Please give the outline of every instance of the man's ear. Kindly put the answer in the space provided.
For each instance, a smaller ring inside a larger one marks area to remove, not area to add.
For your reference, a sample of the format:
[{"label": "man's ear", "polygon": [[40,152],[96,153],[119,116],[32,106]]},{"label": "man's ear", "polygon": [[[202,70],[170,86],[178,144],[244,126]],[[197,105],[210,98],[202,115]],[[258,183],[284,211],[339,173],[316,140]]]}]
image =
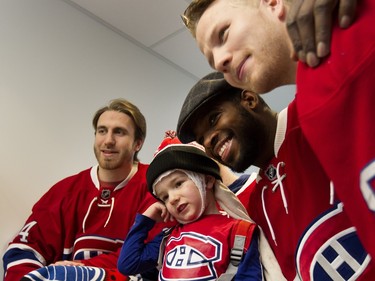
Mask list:
[{"label": "man's ear", "polygon": [[137,152],[140,151],[141,147],[142,148],[144,141],[142,140],[137,140],[136,142],[135,149]]},{"label": "man's ear", "polygon": [[257,106],[259,102],[259,96],[251,91],[243,90],[241,94],[241,104],[247,109],[254,110]]},{"label": "man's ear", "polygon": [[276,15],[281,21],[284,21],[286,17],[286,10],[284,0],[261,0],[261,5],[265,8],[270,8],[270,11]]}]

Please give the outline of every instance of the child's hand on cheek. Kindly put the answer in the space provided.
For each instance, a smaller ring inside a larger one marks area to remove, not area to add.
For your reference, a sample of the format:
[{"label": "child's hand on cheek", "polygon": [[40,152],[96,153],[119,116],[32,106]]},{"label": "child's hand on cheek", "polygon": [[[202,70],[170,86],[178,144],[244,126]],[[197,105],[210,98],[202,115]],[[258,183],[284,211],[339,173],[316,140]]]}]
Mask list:
[{"label": "child's hand on cheek", "polygon": [[159,202],[157,202],[153,204],[142,214],[152,219],[157,222],[161,222],[162,221],[166,222],[170,221],[174,221],[174,218],[171,216],[166,207],[163,203]]}]

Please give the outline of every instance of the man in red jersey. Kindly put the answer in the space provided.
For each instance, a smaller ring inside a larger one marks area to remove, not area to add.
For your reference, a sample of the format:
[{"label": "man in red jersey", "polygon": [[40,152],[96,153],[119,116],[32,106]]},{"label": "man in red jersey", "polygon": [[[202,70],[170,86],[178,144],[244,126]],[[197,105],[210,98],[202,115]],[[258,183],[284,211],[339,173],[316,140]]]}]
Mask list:
[{"label": "man in red jersey", "polygon": [[[375,3],[369,0],[358,1],[357,9],[358,17],[348,29],[341,29],[336,22],[333,24],[330,54],[323,59],[318,67],[312,68],[303,63],[298,63],[290,59],[290,54],[293,50],[293,45],[289,38],[286,22],[290,12],[294,13],[295,7],[311,2],[284,0],[279,1],[245,0],[238,1],[210,0],[194,0],[184,14],[185,22],[197,41],[199,47],[213,68],[223,73],[227,81],[234,86],[262,94],[282,85],[296,83],[296,104],[299,121],[302,131],[325,171],[333,183],[336,194],[344,204],[346,213],[356,228],[361,241],[371,256],[375,258],[375,242],[373,238],[375,231],[375,147],[373,143],[375,136],[375,128],[373,108],[375,101],[373,82],[375,78],[375,28],[372,22],[375,15]],[[305,59],[311,65],[317,65],[317,57],[311,52],[306,54]],[[316,10],[323,10],[325,2],[332,9],[337,1],[315,1],[319,3]],[[345,17],[341,18],[340,23],[347,21]],[[318,49],[323,46],[318,44]]]},{"label": "man in red jersey", "polygon": [[294,280],[300,278],[304,280],[340,280],[339,276],[345,280],[372,280],[375,276],[375,268],[370,257],[359,240],[355,229],[338,199],[335,195],[330,180],[303,134],[299,122],[295,101],[291,102],[287,108],[278,113],[269,108],[260,95],[231,86],[218,71],[204,77],[191,89],[183,104],[178,122],[177,133],[180,140],[185,143],[195,140],[204,147],[209,156],[238,172],[242,172],[252,165],[260,168],[256,181],[239,191],[237,195],[246,208],[250,216],[263,230],[287,280]]},{"label": "man in red jersey", "polygon": [[33,207],[32,212],[21,230],[9,245],[3,257],[5,274],[4,281],[20,280],[22,276],[33,270],[61,261],[60,264],[86,265],[116,269],[118,255],[113,254],[120,249],[127,234],[134,221],[136,213],[143,211],[156,200],[147,192],[146,171],[148,166],[139,162],[138,153],[142,147],[146,134],[146,121],[143,115],[136,106],[124,99],[115,99],[106,106],[98,110],[93,117],[93,125],[95,132],[94,151],[98,164],[77,174],[63,179],[50,188]]}]

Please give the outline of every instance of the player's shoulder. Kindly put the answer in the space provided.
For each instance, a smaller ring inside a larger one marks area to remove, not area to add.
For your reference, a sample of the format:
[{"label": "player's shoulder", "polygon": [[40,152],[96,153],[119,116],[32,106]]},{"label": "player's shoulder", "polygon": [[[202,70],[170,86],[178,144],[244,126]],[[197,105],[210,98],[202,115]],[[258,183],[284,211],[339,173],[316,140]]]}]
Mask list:
[{"label": "player's shoulder", "polygon": [[56,193],[58,197],[62,197],[61,195],[65,193],[75,192],[78,191],[77,185],[78,186],[80,186],[88,188],[94,185],[92,178],[90,174],[92,167],[87,169],[86,169],[74,174],[61,179],[51,186],[45,194],[46,197],[46,195],[50,195],[54,196]]},{"label": "player's shoulder", "polygon": [[140,162],[135,163],[138,165],[138,172],[145,173],[146,173],[147,170],[149,166],[149,164],[147,164]]}]

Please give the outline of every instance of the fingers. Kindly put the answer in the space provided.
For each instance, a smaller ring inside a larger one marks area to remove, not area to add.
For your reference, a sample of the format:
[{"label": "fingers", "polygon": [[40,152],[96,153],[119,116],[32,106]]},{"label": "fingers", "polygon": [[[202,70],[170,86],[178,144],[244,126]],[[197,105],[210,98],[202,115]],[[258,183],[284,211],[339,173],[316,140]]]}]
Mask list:
[{"label": "fingers", "polygon": [[164,222],[173,221],[174,221],[174,217],[170,214],[165,206],[163,206],[163,208],[161,210],[161,218],[162,218]]},{"label": "fingers", "polygon": [[160,215],[163,221],[166,222],[168,219],[169,213],[166,208],[165,206],[162,206],[160,209],[161,214]]},{"label": "fingers", "polygon": [[[320,58],[324,57],[328,55],[330,51],[330,47],[332,32],[332,25],[334,16],[333,11],[336,4],[337,0],[317,0],[314,7],[315,27],[316,55]],[[312,52],[315,50],[311,50]]]},{"label": "fingers", "polygon": [[339,10],[338,14],[340,26],[344,28],[349,26],[353,22],[356,10],[357,0],[292,0],[290,8],[288,12],[286,21],[287,29],[293,45],[294,52],[291,56],[295,59],[297,58],[312,67],[319,65],[319,59],[328,55],[330,51],[331,38],[332,34],[332,23],[334,18],[336,18],[336,8],[339,4]]},{"label": "fingers", "polygon": [[299,0],[295,0],[291,2],[290,8],[287,14],[286,23],[287,29],[291,40],[293,45],[294,53],[292,53],[291,57],[296,60],[299,58],[299,54],[303,49],[302,43],[296,18],[298,17],[298,14],[303,1]]},{"label": "fingers", "polygon": [[78,261],[71,261],[66,260],[62,261],[58,261],[53,264],[50,265],[56,265],[71,266],[84,266],[84,264]]},{"label": "fingers", "polygon": [[356,11],[357,4],[357,0],[340,0],[339,9],[339,23],[341,28],[346,28],[350,26],[354,20]]},{"label": "fingers", "polygon": [[[299,33],[301,37],[302,47],[302,53],[300,50],[299,56],[300,60],[304,62],[313,67],[319,64],[319,60],[316,54],[316,47],[314,21],[315,23],[314,16],[316,11],[314,7],[314,1],[304,1],[300,8],[299,12],[299,16],[297,22],[299,29]],[[327,13],[330,15],[332,13]],[[332,19],[327,19],[330,21]]]}]

